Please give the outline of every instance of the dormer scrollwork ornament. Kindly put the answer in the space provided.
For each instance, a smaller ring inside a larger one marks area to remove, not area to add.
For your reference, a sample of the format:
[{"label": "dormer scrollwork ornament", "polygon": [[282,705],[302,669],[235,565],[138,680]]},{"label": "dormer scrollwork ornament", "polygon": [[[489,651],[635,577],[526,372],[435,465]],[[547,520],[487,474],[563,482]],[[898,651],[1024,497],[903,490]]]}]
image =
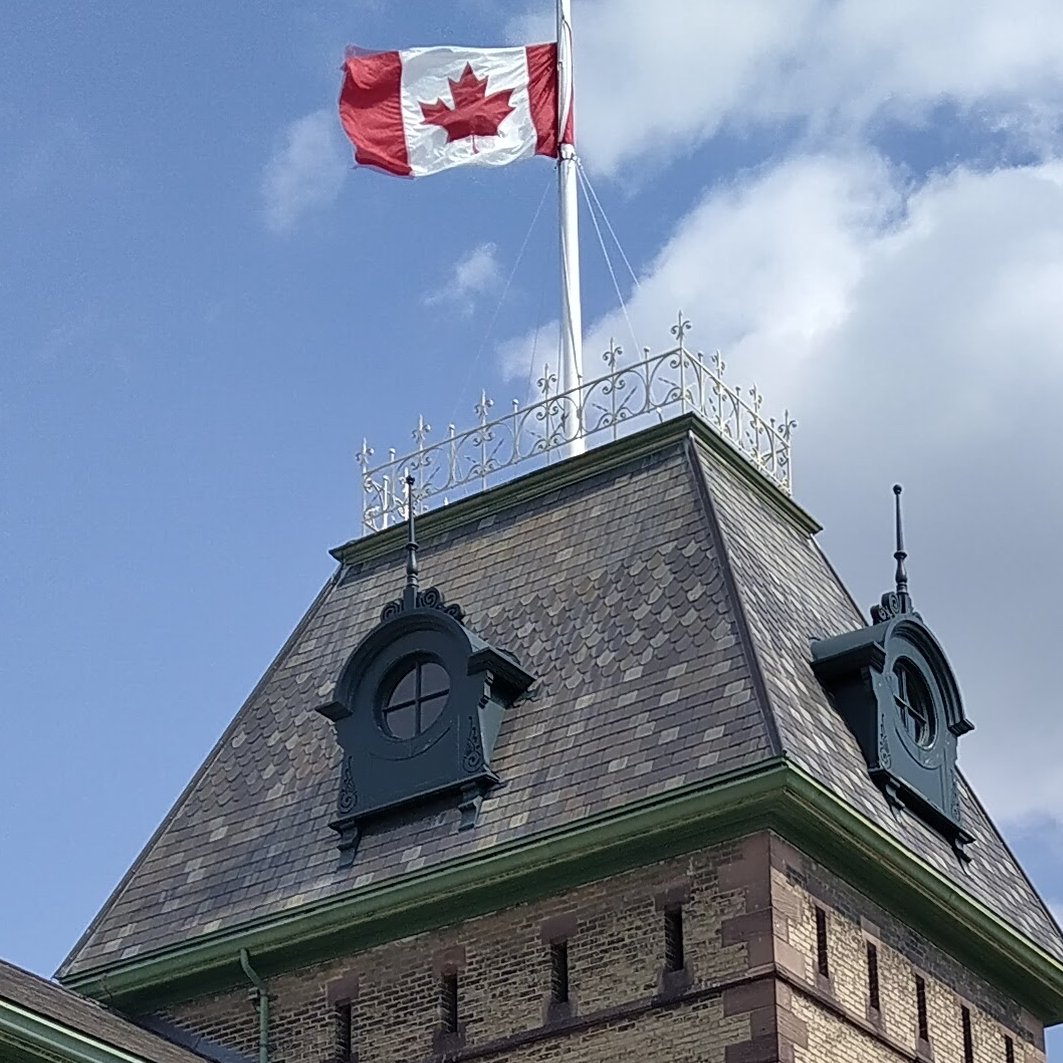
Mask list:
[{"label": "dormer scrollwork ornament", "polygon": [[[460,623],[464,620],[464,610],[460,605],[447,603],[443,594],[438,588],[430,587],[422,591],[418,591],[413,608],[422,609],[437,609],[452,617]],[[397,598],[387,603],[383,608],[380,615],[380,621],[385,622],[401,614],[406,607],[403,598]]]}]

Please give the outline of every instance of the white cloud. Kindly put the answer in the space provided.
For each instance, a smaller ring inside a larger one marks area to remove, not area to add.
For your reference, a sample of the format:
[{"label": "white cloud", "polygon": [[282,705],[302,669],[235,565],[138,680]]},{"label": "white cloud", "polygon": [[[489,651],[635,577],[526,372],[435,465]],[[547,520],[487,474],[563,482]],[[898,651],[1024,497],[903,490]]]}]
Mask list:
[{"label": "white cloud", "polygon": [[828,331],[838,326],[849,311],[852,290],[859,282],[866,265],[866,245],[900,208],[901,198],[888,167],[875,157],[860,155],[843,158],[802,157],[714,190],[678,225],[676,233],[650,265],[627,309],[634,335],[620,311],[610,315],[588,333],[592,351],[604,350],[611,337],[633,347],[659,346],[669,338],[661,332],[681,308],[695,321],[691,340],[725,348],[730,366],[746,375],[761,377],[769,370],[784,393],[791,391],[778,374],[794,377]]},{"label": "white cloud", "polygon": [[[772,390],[789,397],[792,388],[783,377],[797,378],[802,361],[813,353],[823,334],[847,314],[850,293],[864,270],[867,239],[880,231],[902,204],[889,167],[872,155],[844,157],[804,157],[714,189],[677,225],[674,233],[644,272],[639,286],[627,300],[626,315],[619,309],[585,328],[584,355],[585,375],[596,376],[605,367],[600,355],[616,340],[629,354],[647,346],[658,350],[672,341],[667,329],[681,309],[694,323],[689,343],[724,349],[729,367],[750,382],[772,376]],[[503,344],[499,351],[504,374],[510,378],[526,373],[534,337],[530,334]],[[553,340],[555,324],[538,330]]]},{"label": "white cloud", "polygon": [[[1063,168],[1059,161],[981,173],[961,166],[918,187],[872,152],[796,157],[707,193],[653,261],[628,307],[639,341],[659,349],[671,340],[666,330],[679,306],[695,321],[690,343],[722,348],[734,384],[760,384],[769,407],[792,406],[801,422],[794,444],[797,496],[826,525],[825,547],[862,603],[869,605],[892,579],[889,485],[906,482],[913,595],[956,666],[976,732],[961,742],[962,760],[994,814],[1012,820],[1042,815],[1063,824],[1063,781],[1055,754],[1063,740],[1063,713],[1054,669],[1058,603],[1063,600],[1063,567],[1058,562],[1058,529],[1063,526],[1063,493],[1058,489],[1059,413],[1063,400]],[[585,365],[594,373],[611,335],[623,340],[628,326],[619,311],[591,325],[586,336]],[[512,364],[527,367],[527,339],[503,347]]]},{"label": "white cloud", "polygon": [[475,247],[454,265],[450,274],[442,285],[424,296],[422,301],[426,306],[449,305],[467,316],[473,312],[477,298],[496,288],[500,282],[501,275],[496,246],[488,242]]},{"label": "white cloud", "polygon": [[[549,376],[554,378],[553,387],[559,374],[560,343],[559,322],[553,318],[525,334],[504,340],[495,349],[496,358],[503,380],[514,386],[516,400],[523,404],[534,403],[542,399],[542,381]],[[595,349],[588,343],[584,353],[584,371],[586,379],[592,379],[604,372],[604,366],[596,360]]]},{"label": "white cloud", "polygon": [[334,109],[322,109],[291,122],[283,132],[277,150],[265,166],[261,186],[266,224],[274,232],[280,233],[290,230],[310,211],[331,205],[338,196],[349,168],[349,156],[339,128]]},{"label": "white cloud", "polygon": [[[721,130],[798,121],[819,137],[850,134],[885,116],[919,123],[944,101],[1038,145],[1059,133],[1058,109],[1063,97],[1063,6],[1055,0],[1013,0],[1009,4],[944,0],[904,0],[874,5],[862,0],[746,0],[742,4],[658,0],[652,5],[636,0],[577,0],[574,15],[580,151],[591,167],[606,173],[649,155],[656,161],[681,155]],[[508,32],[521,40],[553,35],[550,20],[537,8],[535,14],[516,21]]]},{"label": "white cloud", "polygon": [[[1056,473],[1057,415],[1063,396],[1063,170],[1055,163],[980,174],[960,169],[911,195],[904,224],[870,243],[863,273],[842,326],[823,338],[804,387],[807,488],[825,517],[837,556],[844,547],[847,569],[870,573],[867,544],[884,537],[864,515],[871,511],[882,521],[885,484],[893,477],[909,481],[913,527],[909,537],[920,607],[938,630],[956,666],[977,732],[962,743],[963,760],[993,812],[1006,818],[1045,815],[1063,823],[1063,784],[1054,753],[1063,737],[1052,637],[1063,578],[1057,559],[1057,530],[1063,523],[1063,498]],[[838,492],[840,467],[848,469],[846,491]]]},{"label": "white cloud", "polygon": [[[581,154],[597,171],[625,177],[690,152],[717,133],[797,127],[789,155],[708,189],[649,264],[627,304],[633,330],[619,310],[590,325],[585,340],[585,372],[596,376],[611,337],[630,349],[670,345],[668,327],[680,307],[694,322],[690,345],[721,349],[734,384],[758,384],[778,414],[788,404],[801,422],[794,442],[797,495],[825,524],[824,545],[861,602],[868,606],[891,581],[890,483],[905,481],[915,599],[954,661],[976,730],[961,743],[962,761],[995,816],[1063,827],[1063,776],[1055,765],[1063,731],[1053,640],[1063,583],[1057,540],[1063,517],[1057,455],[1063,377],[1063,6],[1054,0],[996,3],[836,0],[691,4],[685,0],[575,0],[577,108]],[[892,164],[871,146],[884,120],[924,125],[943,107],[988,131],[1002,131],[1040,162],[991,168],[960,157],[946,173],[916,173]],[[503,368],[513,377],[527,373],[531,334],[500,346]],[[509,27],[514,38],[553,36],[550,19],[538,13]]]}]

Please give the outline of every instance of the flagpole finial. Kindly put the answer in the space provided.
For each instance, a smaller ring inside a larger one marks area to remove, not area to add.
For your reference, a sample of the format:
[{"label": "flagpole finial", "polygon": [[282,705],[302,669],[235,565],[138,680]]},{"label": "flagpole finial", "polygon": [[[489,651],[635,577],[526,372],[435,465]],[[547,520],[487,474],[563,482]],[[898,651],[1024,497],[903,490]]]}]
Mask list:
[{"label": "flagpole finial", "polygon": [[419,569],[417,557],[417,547],[415,527],[415,501],[414,490],[415,480],[413,476],[407,473],[405,477],[408,539],[406,546],[407,557],[406,566],[406,584],[404,592],[404,604],[407,609],[416,607],[419,586]]}]

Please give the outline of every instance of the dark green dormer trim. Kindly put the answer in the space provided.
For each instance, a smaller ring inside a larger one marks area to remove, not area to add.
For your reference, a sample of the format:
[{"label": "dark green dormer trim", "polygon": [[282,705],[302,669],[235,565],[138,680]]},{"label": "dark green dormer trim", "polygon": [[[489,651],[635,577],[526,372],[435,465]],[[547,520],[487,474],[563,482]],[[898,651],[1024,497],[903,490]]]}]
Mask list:
[{"label": "dark green dormer trim", "polygon": [[342,754],[336,817],[330,825],[340,836],[341,867],[353,864],[364,823],[372,817],[448,794],[457,795],[462,831],[474,827],[485,795],[502,783],[490,763],[505,710],[532,685],[533,677],[521,668],[514,654],[494,649],[465,626],[464,610],[457,604],[448,604],[438,587],[421,590],[413,499],[414,477],[407,475],[407,507],[406,580],[402,595],[384,605],[378,625],[365,636],[349,657],[325,702],[316,709],[333,723]]},{"label": "dark green dormer trim", "polygon": [[[491,647],[464,626],[461,609],[447,604],[435,588],[409,596],[409,603],[388,603],[380,623],[353,651],[325,702],[316,709],[333,723],[342,754],[336,813],[330,825],[339,835],[340,866],[353,864],[364,823],[394,810],[451,794],[461,810],[460,830],[474,827],[483,798],[501,782],[490,765],[504,712],[534,681],[513,656]],[[431,669],[438,685],[425,689],[423,676]],[[389,715],[401,716],[403,726],[398,730],[388,722]],[[400,706],[390,713],[389,700]],[[395,689],[409,687],[406,696]]]}]

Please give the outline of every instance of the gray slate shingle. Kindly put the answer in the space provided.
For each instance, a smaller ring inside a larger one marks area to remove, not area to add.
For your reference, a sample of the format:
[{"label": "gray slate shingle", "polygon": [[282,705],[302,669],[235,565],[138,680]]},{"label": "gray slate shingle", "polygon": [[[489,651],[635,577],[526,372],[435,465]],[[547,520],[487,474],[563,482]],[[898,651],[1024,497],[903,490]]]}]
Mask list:
[{"label": "gray slate shingle", "polygon": [[[458,833],[452,801],[395,815],[366,831],[353,868],[340,870],[329,821],[333,812],[339,755],[330,724],[313,711],[355,647],[377,622],[380,609],[402,586],[401,552],[343,569],[324,591],[144,853],[61,968],[61,975],[80,973],[486,849],[496,842],[516,841],[678,786],[754,766],[782,750],[982,902],[1061,958],[1060,932],[965,784],[965,821],[977,839],[971,873],[960,873],[949,845],[914,820],[899,826],[867,774],[856,745],[810,671],[809,639],[850,629],[863,621],[813,541],[742,477],[702,449],[700,465],[674,440],[657,452],[433,537],[427,520],[421,553],[422,578],[465,607],[467,625],[495,646],[514,651],[539,682],[506,716],[491,763],[506,785],[486,801],[476,830]],[[753,647],[745,644],[724,566],[728,565],[749,625]],[[724,542],[715,542],[697,478],[703,474]],[[757,694],[757,659],[769,704]]]},{"label": "gray slate shingle", "polygon": [[949,844],[913,814],[897,820],[869,775],[859,747],[832,707],[810,667],[810,641],[867,624],[813,540],[803,536],[772,507],[764,504],[750,489],[702,459],[702,468],[709,485],[730,559],[787,754],[816,777],[966,891],[1061,960],[1063,944],[1058,927],[961,774],[960,793],[963,823],[976,839],[967,871],[963,871]]}]

